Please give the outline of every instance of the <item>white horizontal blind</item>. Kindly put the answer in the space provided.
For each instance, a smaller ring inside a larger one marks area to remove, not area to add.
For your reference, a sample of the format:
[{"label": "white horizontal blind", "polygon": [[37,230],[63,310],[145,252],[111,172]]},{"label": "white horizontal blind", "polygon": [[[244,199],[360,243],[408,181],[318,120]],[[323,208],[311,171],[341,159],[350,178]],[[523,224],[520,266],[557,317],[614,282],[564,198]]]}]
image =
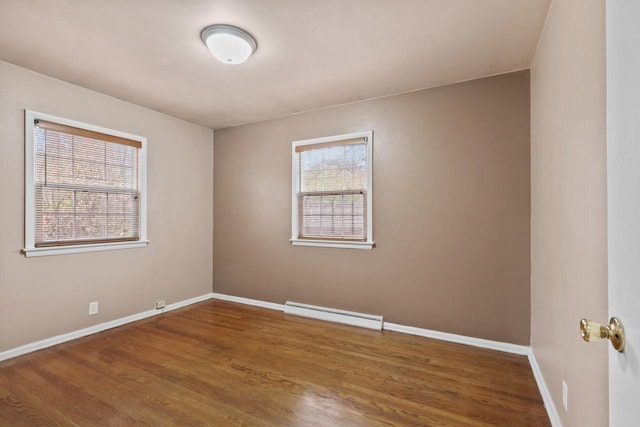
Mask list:
[{"label": "white horizontal blind", "polygon": [[349,140],[300,146],[296,148],[298,171],[298,186],[297,190],[298,206],[298,239],[317,239],[367,241],[367,180],[369,160],[367,153],[367,138],[358,138]]},{"label": "white horizontal blind", "polygon": [[35,169],[35,246],[40,247],[130,241],[140,240],[140,203],[139,162],[140,142],[41,120],[36,122],[34,133]]}]

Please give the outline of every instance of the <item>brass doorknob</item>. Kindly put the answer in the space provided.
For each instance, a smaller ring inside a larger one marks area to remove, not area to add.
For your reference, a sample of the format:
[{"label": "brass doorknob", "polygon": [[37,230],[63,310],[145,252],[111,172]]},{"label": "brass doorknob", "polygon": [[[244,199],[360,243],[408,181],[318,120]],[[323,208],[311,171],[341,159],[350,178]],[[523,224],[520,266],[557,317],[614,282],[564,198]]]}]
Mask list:
[{"label": "brass doorknob", "polygon": [[609,325],[602,325],[596,322],[586,319],[582,319],[580,322],[580,329],[581,335],[584,341],[589,342],[597,341],[603,339],[609,339],[612,345],[617,351],[622,352],[624,351],[625,341],[624,329],[621,320],[613,316],[610,320]]}]

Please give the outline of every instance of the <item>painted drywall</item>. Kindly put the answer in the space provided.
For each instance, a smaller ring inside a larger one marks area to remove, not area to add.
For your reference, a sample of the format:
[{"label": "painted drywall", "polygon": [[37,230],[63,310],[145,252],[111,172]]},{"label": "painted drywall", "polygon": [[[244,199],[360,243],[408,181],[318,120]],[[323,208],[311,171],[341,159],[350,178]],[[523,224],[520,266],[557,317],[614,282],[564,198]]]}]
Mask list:
[{"label": "painted drywall", "polygon": [[[151,309],[156,299],[165,299],[168,304],[212,292],[212,276],[213,135],[211,130],[8,64],[0,62],[0,247],[0,351]],[[28,109],[148,137],[148,247],[144,248],[33,258],[26,258],[19,252],[24,245],[24,109]],[[99,315],[88,316],[89,301],[99,301]]]},{"label": "painted drywall", "polygon": [[[520,72],[316,111],[278,119],[215,131],[214,198],[214,292],[280,303],[292,301],[383,315],[386,321],[474,337],[528,345],[530,336],[530,215],[529,72]],[[291,215],[291,142],[297,140],[369,130],[374,130],[374,239],[377,246],[372,250],[301,247],[290,245]]]},{"label": "painted drywall", "polygon": [[[603,342],[588,344],[581,341],[578,325],[583,316],[604,323],[607,319],[606,125],[605,34],[605,3],[600,0],[562,0],[553,2],[531,69],[531,101],[532,247],[532,347],[563,424],[576,427],[606,426],[608,422],[607,344]],[[568,413],[562,404],[562,380],[568,384]]]}]

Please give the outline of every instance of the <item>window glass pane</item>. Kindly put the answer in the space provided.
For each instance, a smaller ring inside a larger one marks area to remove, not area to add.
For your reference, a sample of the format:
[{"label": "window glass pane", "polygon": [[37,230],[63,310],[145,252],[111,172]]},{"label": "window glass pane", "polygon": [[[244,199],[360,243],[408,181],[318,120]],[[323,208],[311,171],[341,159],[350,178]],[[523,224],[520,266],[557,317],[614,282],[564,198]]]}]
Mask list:
[{"label": "window glass pane", "polygon": [[106,164],[106,185],[113,188],[134,189],[137,187],[137,178],[135,174],[135,170],[133,168],[124,166],[112,165]]},{"label": "window glass pane", "polygon": [[303,224],[303,236],[321,236],[321,215],[312,215],[310,216],[305,216]]},{"label": "window glass pane", "polygon": [[75,194],[76,205],[75,208],[76,213],[85,214],[105,214],[107,211],[107,193],[97,193],[80,191]]},{"label": "window glass pane", "polygon": [[45,167],[44,171],[45,175],[44,180],[46,184],[70,184],[74,182],[73,175],[73,161],[71,158],[51,156],[47,154],[45,161]]},{"label": "window glass pane", "polygon": [[79,185],[90,186],[104,186],[105,182],[105,167],[104,163],[100,163],[88,161],[82,161],[76,160],[74,163],[74,183]]},{"label": "window glass pane", "polygon": [[98,161],[102,161],[105,157],[105,142],[83,137],[75,136],[73,138],[74,146],[73,157],[77,160]]},{"label": "window glass pane", "polygon": [[41,194],[42,199],[41,204],[41,209],[43,214],[73,213],[74,209],[73,202],[73,191],[62,190],[53,188],[43,188]]},{"label": "window glass pane", "polygon": [[306,194],[301,205],[301,236],[307,237],[365,239],[364,230],[365,194],[366,190],[368,170],[366,144],[353,144],[355,145],[335,146],[301,151],[299,155],[300,175],[300,191]]},{"label": "window glass pane", "polygon": [[331,191],[340,190],[344,189],[344,172],[343,168],[339,168],[334,166],[330,166],[329,168],[325,169],[323,174],[322,181],[323,186],[322,190],[327,191]]},{"label": "window glass pane", "polygon": [[62,184],[71,184],[83,186],[94,186],[129,189],[134,190],[138,188],[138,149],[127,145],[108,143],[96,139],[74,136],[50,130],[46,131],[38,130],[39,138],[44,141],[36,143],[45,149],[43,153],[36,152],[36,171],[39,182]]},{"label": "window glass pane", "polygon": [[140,225],[139,216],[138,147],[109,142],[49,129],[36,128],[34,135],[35,162],[36,228],[35,244],[42,243],[99,241],[111,239],[138,238]]},{"label": "window glass pane", "polygon": [[107,144],[106,149],[106,160],[107,164],[114,165],[123,166],[132,168],[137,166],[137,155],[136,157],[137,149],[133,147],[120,144]]},{"label": "window glass pane", "polygon": [[75,232],[74,239],[98,239],[104,237],[106,232],[107,214],[99,214],[93,213],[91,214],[77,214],[74,216],[75,222]]},{"label": "window glass pane", "polygon": [[317,191],[334,191],[341,190],[366,189],[367,181],[367,144],[351,145],[307,150],[299,153],[300,173],[300,191],[304,192]]},{"label": "window glass pane", "polygon": [[133,194],[110,194],[108,198],[108,212],[111,214],[134,214],[137,210],[137,196]]},{"label": "window glass pane", "polygon": [[73,137],[70,135],[53,131],[45,131],[45,151],[47,156],[58,157],[71,158],[73,154]]},{"label": "window glass pane", "polygon": [[355,239],[364,239],[364,215],[366,199],[364,194],[334,194],[332,195],[315,195],[303,196],[300,204],[302,225],[302,236],[311,237],[331,237]]},{"label": "window glass pane", "polygon": [[35,172],[35,179],[36,183],[43,184],[45,181],[45,170],[46,170],[45,166],[46,158],[44,153],[36,153],[35,158],[35,166],[34,164]]},{"label": "window glass pane", "polygon": [[131,216],[123,215],[110,215],[108,219],[108,238],[122,238],[137,237],[137,226],[134,220]]},{"label": "window glass pane", "polygon": [[69,214],[61,214],[56,217],[57,221],[57,240],[61,241],[68,240],[73,240],[74,234],[74,220],[73,215]]},{"label": "window glass pane", "polygon": [[34,147],[36,154],[44,154],[45,152],[45,130],[40,128],[36,127],[34,133]]}]

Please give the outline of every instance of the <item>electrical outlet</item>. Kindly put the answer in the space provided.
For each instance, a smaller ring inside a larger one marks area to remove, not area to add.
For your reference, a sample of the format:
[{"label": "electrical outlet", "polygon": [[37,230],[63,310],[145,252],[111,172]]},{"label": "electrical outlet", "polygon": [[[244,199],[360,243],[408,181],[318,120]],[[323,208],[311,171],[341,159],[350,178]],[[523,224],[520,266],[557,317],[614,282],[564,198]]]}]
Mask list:
[{"label": "electrical outlet", "polygon": [[563,386],[563,406],[566,412],[567,410],[568,412],[568,387],[566,382],[564,380],[562,384]]},{"label": "electrical outlet", "polygon": [[99,306],[99,305],[98,301],[94,301],[89,303],[89,315],[94,315],[98,314]]},{"label": "electrical outlet", "polygon": [[165,306],[165,300],[159,300],[155,301],[155,309],[163,309]]}]

